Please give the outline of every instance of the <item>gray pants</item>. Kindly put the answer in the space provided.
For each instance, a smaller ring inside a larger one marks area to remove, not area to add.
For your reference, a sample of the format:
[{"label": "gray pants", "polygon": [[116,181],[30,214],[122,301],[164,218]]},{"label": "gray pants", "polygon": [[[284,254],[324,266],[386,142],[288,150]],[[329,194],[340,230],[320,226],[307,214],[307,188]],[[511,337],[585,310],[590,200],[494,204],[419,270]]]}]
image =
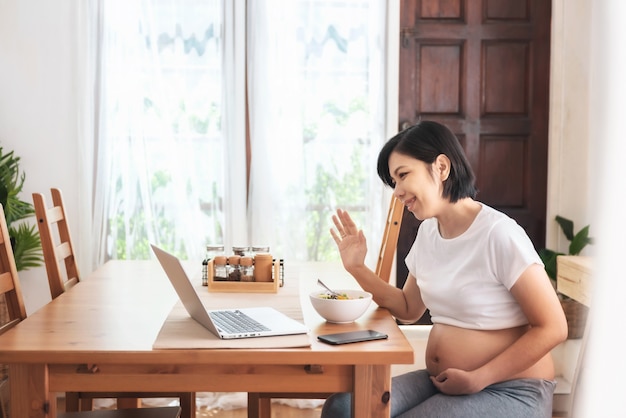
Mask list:
[{"label": "gray pants", "polygon": [[[552,416],[552,407],[553,393],[557,382],[537,379],[517,379],[490,385],[477,394],[453,396],[440,393],[431,382],[427,370],[419,370],[392,378],[391,393],[391,417],[396,418],[427,417],[436,418],[480,418],[493,417],[548,418]],[[337,393],[328,398],[323,407],[321,417],[330,418],[351,417],[351,393]]]}]

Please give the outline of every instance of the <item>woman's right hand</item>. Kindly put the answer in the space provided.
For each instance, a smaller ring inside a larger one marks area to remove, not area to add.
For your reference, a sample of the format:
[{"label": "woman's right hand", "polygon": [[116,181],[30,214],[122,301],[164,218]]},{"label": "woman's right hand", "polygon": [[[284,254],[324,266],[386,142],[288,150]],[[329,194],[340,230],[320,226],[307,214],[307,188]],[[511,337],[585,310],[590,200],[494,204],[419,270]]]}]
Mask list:
[{"label": "woman's right hand", "polygon": [[354,268],[364,266],[367,252],[367,246],[365,237],[363,231],[358,229],[348,213],[338,208],[336,213],[332,218],[335,228],[331,228],[330,232],[337,245],[344,267],[348,271]]}]

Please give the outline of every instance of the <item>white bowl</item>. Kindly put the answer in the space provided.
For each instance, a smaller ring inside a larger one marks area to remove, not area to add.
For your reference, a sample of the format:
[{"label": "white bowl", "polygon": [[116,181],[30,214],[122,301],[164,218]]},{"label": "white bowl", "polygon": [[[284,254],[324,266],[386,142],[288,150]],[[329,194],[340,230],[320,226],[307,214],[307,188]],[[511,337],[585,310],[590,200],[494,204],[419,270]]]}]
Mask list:
[{"label": "white bowl", "polygon": [[321,316],[329,322],[338,323],[348,323],[353,322],[359,318],[369,307],[372,300],[372,294],[361,290],[339,289],[334,291],[340,294],[344,294],[350,299],[333,299],[323,298],[329,293],[322,289],[309,294],[312,305]]}]

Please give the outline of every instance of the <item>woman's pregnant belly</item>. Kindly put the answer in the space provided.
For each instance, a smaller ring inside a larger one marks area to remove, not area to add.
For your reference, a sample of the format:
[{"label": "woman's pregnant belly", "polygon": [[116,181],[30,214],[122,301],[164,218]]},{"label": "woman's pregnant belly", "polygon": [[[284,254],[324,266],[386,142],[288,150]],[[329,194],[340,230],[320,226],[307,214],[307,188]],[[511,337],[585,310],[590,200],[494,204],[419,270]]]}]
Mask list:
[{"label": "woman's pregnant belly", "polygon": [[[430,332],[425,357],[426,366],[430,374],[434,376],[449,368],[456,368],[469,371],[477,368],[485,364],[505,350],[526,332],[528,326],[499,330],[471,330],[443,324],[435,324]],[[511,379],[520,378],[537,378],[550,380],[554,378],[554,367],[549,353],[528,369],[510,376]]]}]

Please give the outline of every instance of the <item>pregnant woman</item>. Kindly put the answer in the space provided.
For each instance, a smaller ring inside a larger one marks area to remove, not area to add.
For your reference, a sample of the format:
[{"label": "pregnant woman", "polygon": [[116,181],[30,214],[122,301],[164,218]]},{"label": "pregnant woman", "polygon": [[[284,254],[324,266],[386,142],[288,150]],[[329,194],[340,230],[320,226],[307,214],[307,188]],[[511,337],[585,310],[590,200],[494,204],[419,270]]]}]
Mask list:
[{"label": "pregnant woman", "polygon": [[[330,232],[338,247],[344,267],[358,282],[363,289],[372,293],[377,304],[388,309],[399,321],[414,322],[429,308],[433,324],[426,351],[426,370],[418,370],[392,378],[391,391],[391,417],[551,417],[554,386],[554,369],[550,351],[567,337],[567,326],[563,311],[541,261],[525,231],[510,217],[476,200],[475,177],[456,136],[446,126],[430,121],[423,121],[391,138],[383,147],[378,158],[378,173],[383,182],[394,189],[394,194],[421,223],[416,239],[405,261],[409,272],[405,285],[400,289],[382,280],[364,264],[367,249],[366,240],[347,212],[339,209],[333,217],[334,226]],[[322,418],[351,417],[351,395],[346,393],[331,395],[323,406]]]}]

